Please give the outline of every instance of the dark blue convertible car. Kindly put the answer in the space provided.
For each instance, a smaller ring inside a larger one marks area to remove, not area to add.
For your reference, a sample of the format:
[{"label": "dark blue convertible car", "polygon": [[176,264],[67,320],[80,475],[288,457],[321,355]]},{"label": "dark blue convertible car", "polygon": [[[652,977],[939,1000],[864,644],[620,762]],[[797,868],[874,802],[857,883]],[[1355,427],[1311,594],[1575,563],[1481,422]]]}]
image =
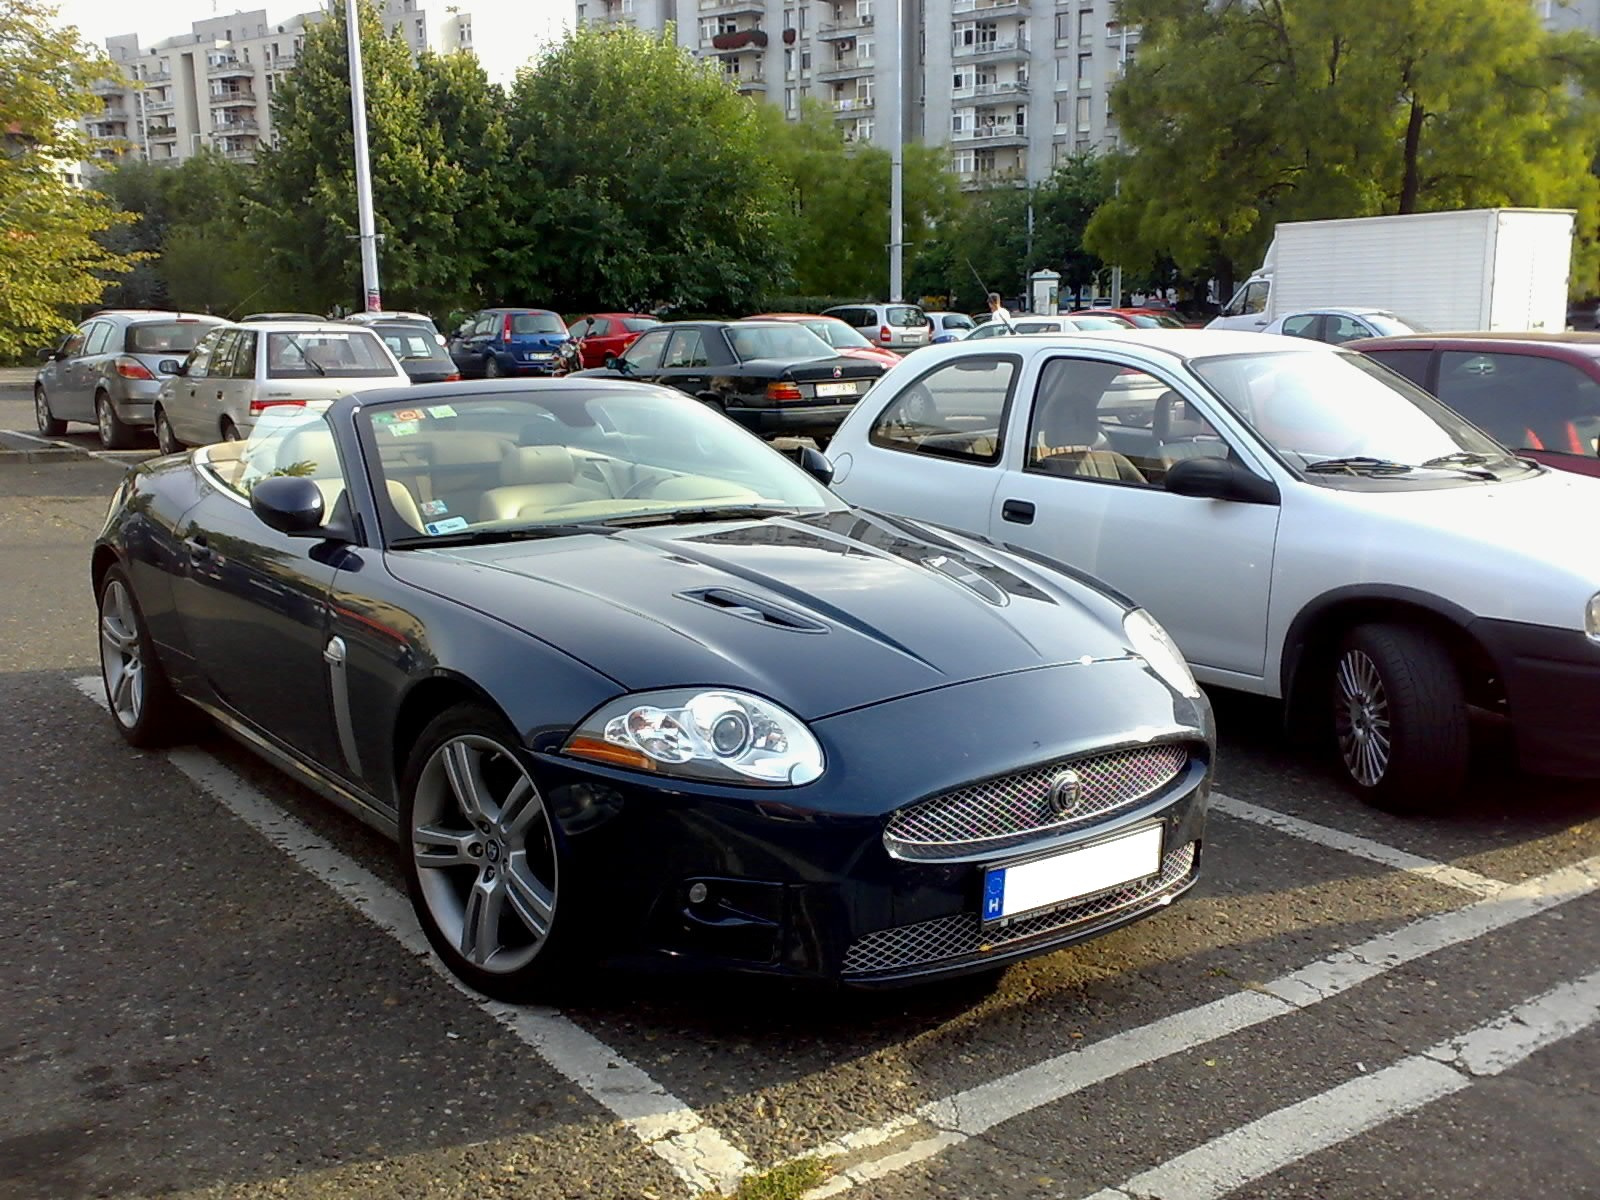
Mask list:
[{"label": "dark blue convertible car", "polygon": [[585,960],[670,962],[877,985],[984,968],[1094,935],[1158,910],[1196,882],[1213,750],[1211,714],[1180,655],[1150,617],[1090,583],[991,545],[847,507],[824,487],[831,468],[814,450],[798,465],[691,398],[653,385],[575,379],[433,385],[346,398],[325,414],[270,409],[249,439],[146,462],[122,483],[92,555],[106,693],[117,727],[134,746],[159,745],[200,713],[320,792],[396,837],[418,920],[450,969],[479,989],[509,999],[532,997]]}]

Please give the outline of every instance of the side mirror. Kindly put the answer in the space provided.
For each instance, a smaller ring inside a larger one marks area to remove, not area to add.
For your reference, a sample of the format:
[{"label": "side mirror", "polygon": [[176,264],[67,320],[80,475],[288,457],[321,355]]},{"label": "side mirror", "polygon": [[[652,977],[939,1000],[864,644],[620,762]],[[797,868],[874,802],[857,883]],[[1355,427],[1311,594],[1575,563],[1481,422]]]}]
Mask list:
[{"label": "side mirror", "polygon": [[251,509],[265,525],[289,536],[318,536],[323,532],[324,504],[321,490],[314,481],[303,476],[271,476],[257,481],[251,491]]},{"label": "side mirror", "polygon": [[1237,462],[1222,457],[1203,457],[1180,460],[1167,471],[1164,482],[1167,491],[1184,496],[1268,505],[1280,504],[1280,493],[1276,484],[1258,476]]},{"label": "side mirror", "polygon": [[52,347],[42,347],[36,351],[36,359],[41,362],[52,361],[56,359],[57,355],[56,349]]},{"label": "side mirror", "polygon": [[157,371],[167,375],[178,376],[186,374],[186,366],[184,362],[174,359],[162,359],[157,364]]},{"label": "side mirror", "polygon": [[471,327],[471,322],[464,322],[455,330],[455,336],[459,338],[464,338],[469,334]]},{"label": "side mirror", "polygon": [[798,465],[808,474],[824,486],[830,485],[834,476],[834,467],[830,460],[819,450],[812,446],[807,445],[799,448]]}]

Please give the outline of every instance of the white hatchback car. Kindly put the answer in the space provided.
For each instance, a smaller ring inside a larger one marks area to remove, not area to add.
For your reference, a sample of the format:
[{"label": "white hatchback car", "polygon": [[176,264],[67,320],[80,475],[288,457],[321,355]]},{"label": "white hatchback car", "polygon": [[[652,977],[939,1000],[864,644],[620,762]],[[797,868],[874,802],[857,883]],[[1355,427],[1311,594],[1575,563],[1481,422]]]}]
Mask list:
[{"label": "white hatchback car", "polygon": [[343,323],[259,322],[218,326],[198,342],[176,376],[165,381],[156,399],[153,414],[156,438],[163,453],[176,453],[184,447],[247,438],[258,417],[275,405],[323,410],[347,393],[410,384],[409,376],[373,329]]},{"label": "white hatchback car", "polygon": [[1149,609],[1171,632],[1203,682],[1286,699],[1297,728],[1326,735],[1355,790],[1377,805],[1411,811],[1448,806],[1468,774],[1469,707],[1508,716],[1523,767],[1554,774],[1600,778],[1600,548],[1592,534],[1600,481],[1545,469],[1508,451],[1407,381],[1363,356],[1316,342],[1241,332],[1136,330],[1125,333],[1023,337],[929,348],[891,370],[842,424],[831,443],[836,491],[851,503],[966,531],[1094,576]]}]

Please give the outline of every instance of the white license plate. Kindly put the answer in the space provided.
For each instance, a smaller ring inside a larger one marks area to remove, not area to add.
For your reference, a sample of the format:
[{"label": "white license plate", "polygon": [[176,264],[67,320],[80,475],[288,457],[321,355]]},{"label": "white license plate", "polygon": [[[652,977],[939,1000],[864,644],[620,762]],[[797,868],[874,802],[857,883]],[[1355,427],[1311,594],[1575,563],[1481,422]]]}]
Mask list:
[{"label": "white license plate", "polygon": [[835,383],[818,383],[815,387],[816,395],[820,397],[853,395],[857,395],[857,384],[853,382],[837,382]]},{"label": "white license plate", "polygon": [[1159,823],[1107,841],[1038,860],[1005,867],[990,868],[985,874],[982,917],[985,922],[1000,920],[1094,894],[1152,876],[1160,870],[1163,830]]}]

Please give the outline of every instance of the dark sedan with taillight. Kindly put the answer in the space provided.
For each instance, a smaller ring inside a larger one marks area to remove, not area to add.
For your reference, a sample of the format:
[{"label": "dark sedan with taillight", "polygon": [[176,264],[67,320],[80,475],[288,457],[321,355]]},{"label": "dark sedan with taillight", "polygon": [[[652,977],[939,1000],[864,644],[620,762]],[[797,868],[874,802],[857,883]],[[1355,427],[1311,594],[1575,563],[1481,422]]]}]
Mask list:
[{"label": "dark sedan with taillight", "polygon": [[575,374],[663,384],[691,395],[764,437],[785,434],[810,436],[823,445],[854,405],[886,369],[882,364],[842,355],[805,326],[783,321],[738,320],[668,323],[645,333],[608,367]]},{"label": "dark sedan with taillight", "polygon": [[1057,948],[1159,911],[1197,880],[1214,746],[1211,711],[1182,658],[1152,617],[1086,580],[980,540],[849,508],[826,488],[827,460],[813,451],[804,470],[706,407],[664,387],[568,377],[563,380],[440,384],[347,396],[324,413],[283,408],[258,422],[248,439],[142,463],[119,487],[91,560],[106,698],[117,729],[135,746],[157,745],[202,711],[245,744],[393,836],[418,921],[444,963],[472,986],[511,1000],[536,996],[597,957],[877,984],[978,970]]}]

